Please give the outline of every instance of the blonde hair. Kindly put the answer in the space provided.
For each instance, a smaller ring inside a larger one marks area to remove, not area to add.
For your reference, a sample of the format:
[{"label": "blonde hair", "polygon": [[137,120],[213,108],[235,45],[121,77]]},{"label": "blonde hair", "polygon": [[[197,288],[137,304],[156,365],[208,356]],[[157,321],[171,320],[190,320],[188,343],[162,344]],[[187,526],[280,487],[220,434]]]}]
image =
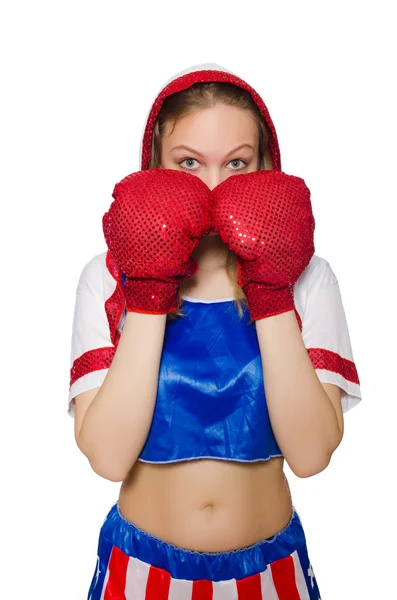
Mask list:
[{"label": "blonde hair", "polygon": [[[156,121],[153,132],[151,150],[151,157],[148,168],[161,168],[161,141],[165,126],[169,122],[173,122],[173,129],[178,119],[192,112],[214,106],[220,102],[230,106],[238,107],[247,112],[253,117],[257,125],[259,137],[258,158],[258,170],[273,169],[269,147],[269,131],[265,119],[248,91],[228,82],[212,82],[210,83],[197,83],[185,90],[170,95],[164,100]],[[237,259],[235,253],[229,249],[226,264],[226,270],[227,276],[234,287],[235,302],[240,319],[243,315],[242,305],[246,303],[246,297],[238,282]],[[174,319],[184,315],[183,308],[179,308],[167,314],[167,318]],[[182,279],[180,283],[179,296],[184,293],[187,281]]]}]

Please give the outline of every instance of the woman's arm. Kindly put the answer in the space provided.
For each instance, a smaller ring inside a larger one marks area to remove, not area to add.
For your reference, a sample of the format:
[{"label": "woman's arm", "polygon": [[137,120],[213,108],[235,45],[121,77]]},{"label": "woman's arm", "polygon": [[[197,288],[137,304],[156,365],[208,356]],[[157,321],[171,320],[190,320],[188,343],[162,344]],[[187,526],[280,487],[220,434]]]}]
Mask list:
[{"label": "woman's arm", "polygon": [[299,477],[307,477],[324,470],[329,463],[332,454],[342,440],[343,432],[338,423],[337,413],[330,399],[324,389],[315,371],[303,341],[295,314],[292,310],[277,315],[257,320],[256,325],[264,375],[265,391],[269,415],[276,439],[292,471]]},{"label": "woman's arm", "polygon": [[107,375],[99,390],[89,405],[82,421],[81,428],[76,439],[79,447],[89,460],[94,471],[105,478],[115,481],[122,481],[125,477],[138,457],[143,447],[151,425],[157,393],[159,369],[166,323],[166,314],[153,315],[129,311],[126,316],[124,328]]}]

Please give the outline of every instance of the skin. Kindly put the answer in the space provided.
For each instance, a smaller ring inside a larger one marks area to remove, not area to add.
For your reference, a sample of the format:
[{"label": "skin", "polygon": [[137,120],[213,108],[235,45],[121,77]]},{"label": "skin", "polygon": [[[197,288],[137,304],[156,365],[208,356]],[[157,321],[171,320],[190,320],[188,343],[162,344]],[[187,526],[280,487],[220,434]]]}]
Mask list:
[{"label": "skin", "polygon": [[[251,463],[205,459],[180,462],[166,465],[135,462],[120,488],[119,507],[123,516],[145,531],[176,546],[203,552],[222,552],[244,547],[270,537],[284,528],[291,517],[293,505],[289,485],[283,470],[284,457],[274,457],[270,460]],[[258,171],[258,133],[256,123],[248,113],[239,108],[219,104],[211,108],[199,110],[178,120],[176,124],[167,123],[162,139],[161,168],[185,170],[202,179],[211,190],[230,176]],[[199,266],[197,273],[186,282],[189,286],[183,293],[196,297],[216,299],[235,295],[226,272],[227,245],[213,232],[202,238],[192,254]],[[262,336],[264,354],[271,355],[270,349],[274,347],[280,357],[275,363],[267,356],[265,370],[282,365],[287,357],[293,369],[302,364],[303,347],[297,350],[298,341],[303,345],[294,315],[288,314],[260,320],[269,328]],[[308,414],[315,412],[317,429],[322,417],[317,414],[327,398],[318,394],[323,391],[317,380],[313,383],[312,367],[306,355],[306,367],[291,380],[297,382],[301,376]],[[283,446],[288,448],[288,432],[282,413],[275,405],[280,404],[280,396],[292,396],[291,402],[305,402],[294,391],[279,389],[285,377],[273,376],[272,403],[279,431],[287,440]],[[175,149],[179,145],[189,146],[193,150]],[[235,150],[242,142],[252,146]],[[289,453],[293,456],[299,439]],[[337,386],[322,384],[334,389],[339,393]],[[309,376],[312,388],[306,383]],[[335,404],[341,400],[335,396]],[[303,476],[312,475],[307,471]],[[313,411],[313,406],[321,407]]]},{"label": "skin", "polygon": [[[199,551],[224,551],[246,546],[279,532],[290,519],[292,508],[291,492],[283,471],[283,459],[277,457],[268,461],[249,464],[207,460],[181,462],[173,465],[153,465],[136,462],[130,474],[122,484],[119,503],[124,515],[143,529],[173,544]],[[203,180],[211,190],[230,176],[258,171],[258,130],[254,119],[242,109],[221,104],[189,114],[174,123],[168,121],[162,136],[161,167],[189,172]],[[185,282],[184,294],[199,298],[222,298],[235,295],[226,273],[226,261],[229,249],[218,234],[212,232],[202,238],[192,255],[199,265],[197,274]],[[148,512],[148,498],[154,498],[154,504]],[[162,509],[155,504],[158,497],[163,499]],[[176,148],[181,145],[188,146],[191,150]],[[241,144],[249,144],[236,150]]]},{"label": "skin", "polygon": [[[290,520],[293,506],[289,486],[283,470],[284,457],[289,456],[289,463],[294,465],[294,473],[300,477],[311,476],[324,468],[323,447],[336,427],[335,416],[327,402],[332,402],[340,420],[342,434],[343,422],[339,387],[329,384],[319,384],[304,347],[295,316],[290,312],[257,321],[257,330],[264,370],[268,374],[266,395],[276,435],[283,440],[284,456],[251,463],[205,459],[166,464],[153,464],[136,461],[122,482],[119,498],[119,508],[124,517],[143,530],[173,545],[199,552],[223,552],[245,547],[267,538],[282,530]],[[172,124],[167,124],[162,148],[161,167],[170,169],[187,170],[199,177],[212,189],[230,176],[257,170],[258,139],[256,125],[247,112],[234,107],[218,105],[191,114],[178,121],[172,132]],[[202,238],[193,255],[199,264],[199,270],[190,281],[189,295],[215,299],[233,295],[233,289],[227,277],[225,268],[228,248],[214,232]],[[76,397],[76,423],[81,423],[84,414],[99,388],[82,393]],[[321,457],[321,464],[308,464],[307,456]],[[193,151],[176,150],[175,145],[189,145]],[[253,147],[233,151],[243,142]],[[293,373],[289,379],[284,377],[284,372]]]},{"label": "skin", "polygon": [[[200,178],[211,190],[230,176],[252,172],[258,170],[258,132],[256,122],[250,114],[240,108],[219,103],[212,107],[196,111],[174,122],[167,122],[162,138],[161,163],[162,168],[186,171]],[[200,290],[201,297],[205,296],[205,290],[214,292],[216,286],[225,290],[225,296],[232,293],[232,286],[226,275],[226,263],[228,247],[214,231],[202,238],[192,255],[199,265],[199,269],[195,276],[190,279],[185,293],[193,295]],[[191,150],[176,148],[181,145],[188,146]],[[236,150],[242,144],[250,145]]]}]

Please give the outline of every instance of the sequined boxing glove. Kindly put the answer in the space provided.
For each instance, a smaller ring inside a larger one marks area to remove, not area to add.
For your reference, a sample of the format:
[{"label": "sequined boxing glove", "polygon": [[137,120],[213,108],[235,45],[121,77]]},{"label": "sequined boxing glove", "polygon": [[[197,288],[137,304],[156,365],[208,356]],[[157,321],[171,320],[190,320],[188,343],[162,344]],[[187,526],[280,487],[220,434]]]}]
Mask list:
[{"label": "sequined boxing glove", "polygon": [[295,309],[293,291],[293,286],[310,261],[314,253],[314,236],[315,222],[312,212],[310,192],[303,179],[274,170],[261,170],[250,173],[231,176],[212,190],[214,196],[213,217],[213,229],[235,253],[237,257],[238,281],[246,296],[251,318],[255,320],[271,316]]},{"label": "sequined boxing glove", "polygon": [[163,314],[173,311],[181,305],[178,293],[181,278],[191,278],[198,271],[198,264],[190,255],[204,235],[209,233],[211,225],[212,193],[202,180],[192,174],[174,170],[156,168],[132,173],[115,185],[112,196],[114,200],[102,219],[103,231],[109,251],[126,277],[124,290],[127,310],[136,312],[154,314]]}]

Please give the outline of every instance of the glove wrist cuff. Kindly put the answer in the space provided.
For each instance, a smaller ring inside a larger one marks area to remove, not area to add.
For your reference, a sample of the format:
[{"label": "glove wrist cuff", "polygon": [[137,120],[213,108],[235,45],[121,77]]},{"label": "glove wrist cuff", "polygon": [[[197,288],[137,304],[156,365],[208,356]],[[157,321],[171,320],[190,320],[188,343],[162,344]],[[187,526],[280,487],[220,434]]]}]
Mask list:
[{"label": "glove wrist cuff", "polygon": [[243,289],[246,296],[250,314],[252,320],[256,320],[272,316],[295,309],[292,286],[285,288],[278,289],[270,288],[265,284],[257,283],[246,284]]},{"label": "glove wrist cuff", "polygon": [[173,282],[166,282],[158,280],[141,278],[137,279],[127,278],[124,289],[126,302],[126,310],[130,312],[136,312],[148,314],[166,314],[172,312],[181,306],[182,301],[178,296],[178,292],[180,285],[179,281]]}]

